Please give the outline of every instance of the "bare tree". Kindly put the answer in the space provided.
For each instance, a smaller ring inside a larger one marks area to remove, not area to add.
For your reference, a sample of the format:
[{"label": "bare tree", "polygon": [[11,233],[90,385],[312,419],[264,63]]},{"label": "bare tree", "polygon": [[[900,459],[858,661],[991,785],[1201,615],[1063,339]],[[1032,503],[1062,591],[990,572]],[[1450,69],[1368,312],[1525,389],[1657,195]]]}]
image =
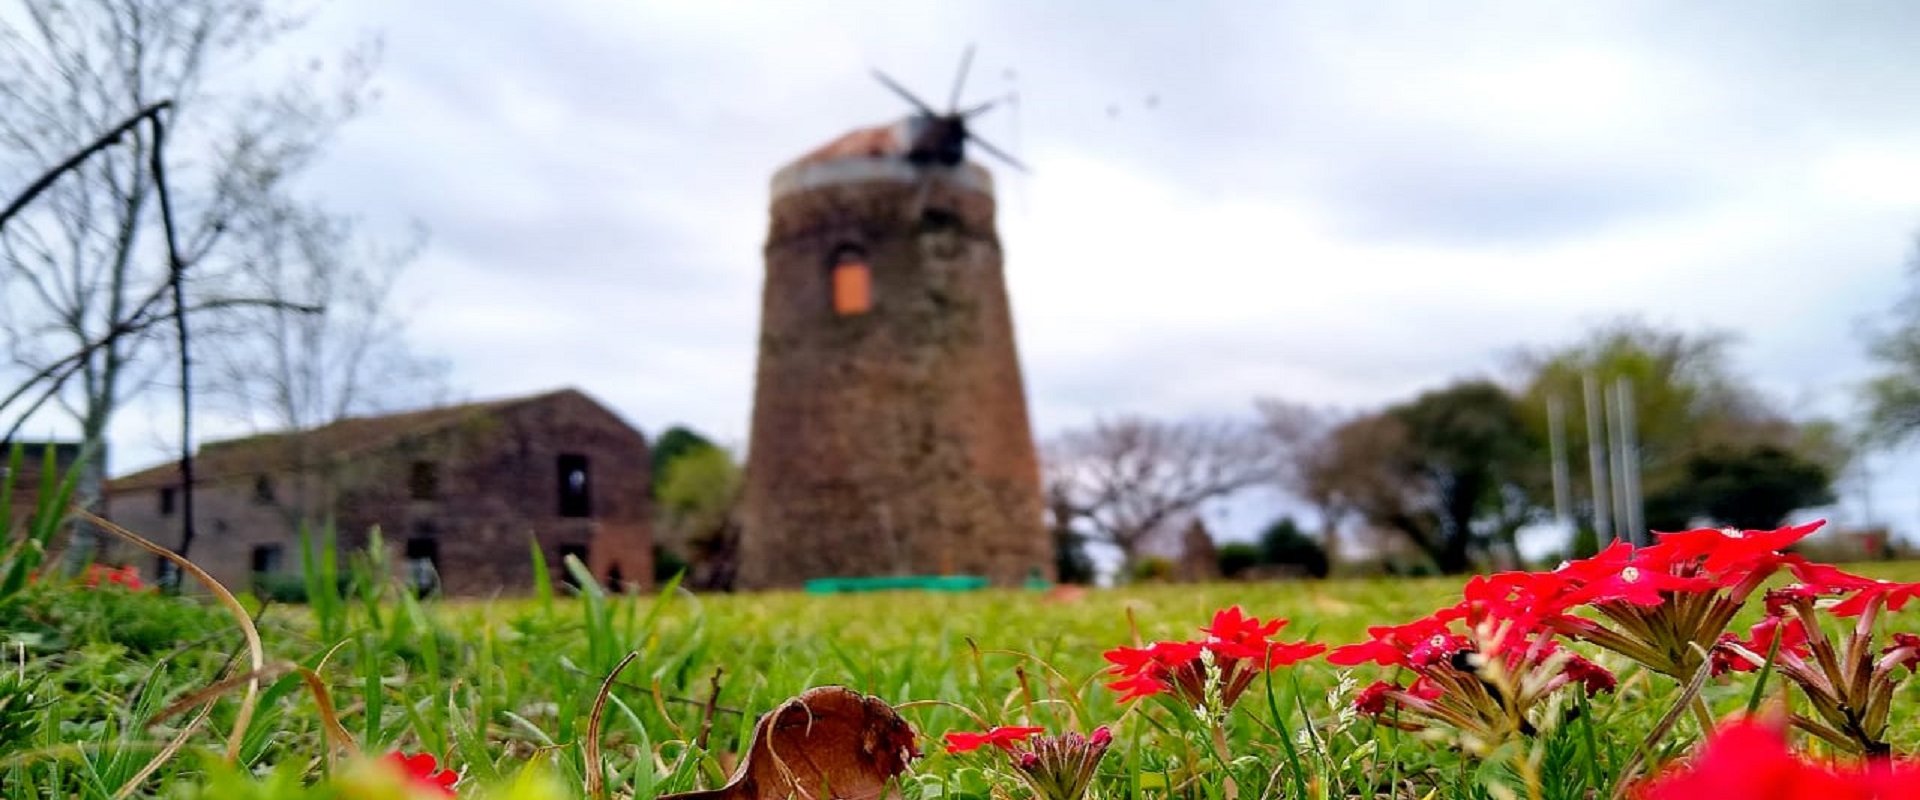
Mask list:
[{"label": "bare tree", "polygon": [[1339,561],[1340,530],[1345,522],[1359,512],[1354,500],[1338,476],[1356,466],[1341,463],[1348,455],[1334,435],[1351,416],[1334,410],[1314,407],[1275,398],[1263,398],[1256,401],[1262,429],[1270,437],[1280,456],[1277,482],[1282,489],[1313,506],[1320,519],[1322,547],[1331,561]]},{"label": "bare tree", "polygon": [[237,413],[261,428],[295,431],[306,430],[350,416],[414,405],[439,386],[444,365],[417,355],[407,347],[404,321],[393,306],[393,286],[420,247],[423,233],[400,247],[388,247],[359,236],[352,221],[315,208],[282,202],[263,204],[242,215],[234,234],[236,247],[248,256],[232,279],[240,292],[273,302],[233,311],[219,323],[231,333],[210,347],[216,388]]},{"label": "bare tree", "polygon": [[[270,198],[237,214],[230,235],[233,249],[245,256],[230,278],[234,291],[267,301],[232,310],[215,321],[217,335],[206,337],[205,358],[210,364],[209,389],[228,411],[259,429],[299,434],[351,416],[429,404],[445,395],[446,364],[419,356],[407,346],[404,321],[393,307],[393,285],[424,242],[421,231],[402,247],[387,247],[359,235],[353,220],[283,198]],[[287,464],[309,479],[318,467],[307,436],[284,436]],[[296,521],[310,521],[323,500],[304,479],[284,507]]]},{"label": "bare tree", "polygon": [[[241,214],[281,197],[340,123],[354,115],[365,100],[370,50],[350,52],[337,71],[312,60],[278,80],[259,56],[298,24],[263,0],[80,0],[56,4],[22,0],[0,11],[0,185],[23,185],[135,112],[162,100],[171,100],[169,146],[161,152],[169,179],[190,307],[218,308],[230,293],[240,260],[231,235]],[[169,278],[168,262],[156,238],[155,141],[137,127],[110,148],[63,177],[0,231],[0,338],[11,366],[30,375],[71,354],[82,354],[72,377],[53,398],[76,421],[85,443],[101,444],[117,410],[159,377],[166,352],[152,327],[127,336],[148,297]],[[93,459],[84,468],[78,492],[84,502],[96,506],[104,480],[105,459]]]},{"label": "bare tree", "polygon": [[1119,549],[1125,570],[1131,570],[1145,545],[1155,537],[1169,534],[1169,527],[1186,521],[1205,504],[1274,480],[1278,466],[1276,449],[1250,425],[1232,421],[1195,419],[1168,422],[1135,416],[1097,422],[1090,428],[1064,432],[1046,447],[1049,505],[1059,514],[1084,524],[1091,539]]}]

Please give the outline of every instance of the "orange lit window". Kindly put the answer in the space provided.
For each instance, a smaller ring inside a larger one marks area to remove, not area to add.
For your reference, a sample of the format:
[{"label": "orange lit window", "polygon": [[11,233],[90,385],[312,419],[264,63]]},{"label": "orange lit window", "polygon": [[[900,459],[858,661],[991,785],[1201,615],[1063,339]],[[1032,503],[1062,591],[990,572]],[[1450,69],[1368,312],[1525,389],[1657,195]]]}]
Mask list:
[{"label": "orange lit window", "polygon": [[864,253],[852,248],[842,250],[836,257],[831,273],[833,307],[836,314],[846,316],[865,314],[872,308],[871,272]]}]

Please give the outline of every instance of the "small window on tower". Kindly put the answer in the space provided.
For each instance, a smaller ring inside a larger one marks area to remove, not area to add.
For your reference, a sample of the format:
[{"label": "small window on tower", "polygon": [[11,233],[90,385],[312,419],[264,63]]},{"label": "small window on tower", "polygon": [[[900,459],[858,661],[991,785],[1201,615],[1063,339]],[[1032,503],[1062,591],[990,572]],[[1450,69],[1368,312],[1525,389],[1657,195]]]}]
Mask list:
[{"label": "small window on tower", "polygon": [[863,315],[872,309],[871,271],[866,252],[862,248],[848,245],[837,249],[831,263],[831,283],[834,312],[841,316]]},{"label": "small window on tower", "polygon": [[166,516],[173,514],[176,506],[176,489],[172,487],[161,487],[158,497],[159,515]]},{"label": "small window on tower", "polygon": [[435,500],[439,494],[439,473],[437,463],[430,461],[416,461],[411,464],[409,475],[409,493],[412,500]]},{"label": "small window on tower", "polygon": [[266,475],[260,475],[256,477],[254,492],[254,502],[258,505],[271,505],[276,502],[275,489],[272,479]]}]

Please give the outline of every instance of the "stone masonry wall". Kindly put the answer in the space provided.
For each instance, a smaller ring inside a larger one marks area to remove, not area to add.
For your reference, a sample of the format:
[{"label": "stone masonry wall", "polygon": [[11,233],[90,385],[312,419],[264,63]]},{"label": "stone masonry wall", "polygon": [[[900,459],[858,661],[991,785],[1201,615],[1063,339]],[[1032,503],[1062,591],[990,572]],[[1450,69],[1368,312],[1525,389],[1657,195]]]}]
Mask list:
[{"label": "stone masonry wall", "polygon": [[[410,538],[433,540],[444,593],[465,596],[524,593],[532,587],[530,542],[538,541],[556,585],[566,578],[561,557],[567,548],[585,548],[588,567],[601,582],[643,587],[652,582],[650,462],[646,440],[620,419],[578,392],[566,391],[504,406],[340,461],[304,484],[293,474],[271,475],[276,501],[265,504],[256,499],[256,476],[236,476],[203,486],[196,494],[198,534],[190,556],[218,579],[234,588],[250,585],[253,547],[277,543],[283,550],[282,570],[296,575],[299,569],[297,518],[334,515],[342,552],[365,547],[371,527],[380,527],[390,562],[399,568]],[[180,513],[160,514],[157,489],[117,495],[113,508],[116,521],[174,548],[179,544]],[[570,518],[559,515],[560,454],[582,454],[588,460],[590,517]],[[437,486],[432,499],[414,499],[411,484],[415,462],[433,463]]]},{"label": "stone masonry wall", "polygon": [[[793,586],[813,577],[918,574],[982,574],[1003,585],[1052,574],[1052,546],[1042,527],[1038,468],[1012,329],[991,194],[935,177],[926,194],[924,213],[915,215],[916,184],[885,180],[819,185],[782,195],[774,201],[766,258],[760,349],[744,508],[740,579],[748,587]],[[841,317],[831,311],[829,261],[843,245],[866,250],[873,280],[873,309],[864,315]]]}]

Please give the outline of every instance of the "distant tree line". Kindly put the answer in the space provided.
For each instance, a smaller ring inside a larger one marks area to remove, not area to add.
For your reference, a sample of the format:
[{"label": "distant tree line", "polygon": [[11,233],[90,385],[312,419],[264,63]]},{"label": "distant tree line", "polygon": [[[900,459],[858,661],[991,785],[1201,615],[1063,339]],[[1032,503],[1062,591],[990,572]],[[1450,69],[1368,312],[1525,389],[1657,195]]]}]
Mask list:
[{"label": "distant tree line", "polygon": [[[1702,523],[1768,529],[1795,511],[1834,502],[1833,483],[1856,452],[1852,442],[1832,421],[1792,418],[1730,367],[1726,335],[1680,333],[1628,320],[1600,327],[1572,346],[1516,352],[1507,379],[1464,378],[1381,408],[1355,411],[1322,409],[1277,397],[1259,399],[1251,420],[1168,420],[1126,416],[1062,433],[1045,447],[1050,515],[1057,542],[1107,544],[1119,553],[1124,576],[1154,543],[1166,543],[1206,507],[1256,486],[1276,487],[1316,511],[1320,524],[1312,540],[1324,554],[1339,554],[1343,538],[1366,537],[1374,550],[1410,550],[1425,568],[1449,574],[1518,563],[1517,533],[1555,514],[1547,399],[1558,398],[1565,408],[1581,409],[1583,381],[1631,381],[1646,528],[1671,531]],[[1566,415],[1562,429],[1571,519],[1580,527],[1567,552],[1590,552],[1613,533],[1593,530],[1587,430],[1578,413]],[[1221,550],[1223,572],[1270,562],[1264,546]],[[1295,531],[1290,519],[1273,530]]]}]

